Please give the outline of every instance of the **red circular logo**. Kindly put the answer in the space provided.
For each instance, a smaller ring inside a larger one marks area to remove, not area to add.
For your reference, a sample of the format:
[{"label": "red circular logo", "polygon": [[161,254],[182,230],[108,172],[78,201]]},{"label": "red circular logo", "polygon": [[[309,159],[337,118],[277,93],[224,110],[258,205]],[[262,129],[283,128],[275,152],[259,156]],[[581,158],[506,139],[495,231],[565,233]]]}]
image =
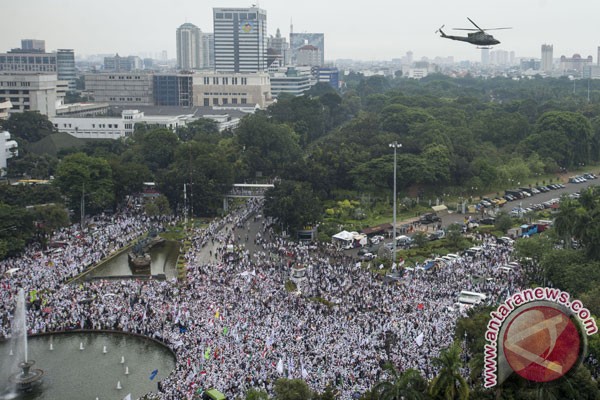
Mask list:
[{"label": "red circular logo", "polygon": [[579,358],[581,350],[580,346],[581,342],[577,327],[566,314],[558,309],[547,306],[534,306],[519,313],[509,324],[504,334],[503,343],[505,357],[511,368],[518,374],[528,380],[538,382],[548,382],[564,376],[573,366]]}]

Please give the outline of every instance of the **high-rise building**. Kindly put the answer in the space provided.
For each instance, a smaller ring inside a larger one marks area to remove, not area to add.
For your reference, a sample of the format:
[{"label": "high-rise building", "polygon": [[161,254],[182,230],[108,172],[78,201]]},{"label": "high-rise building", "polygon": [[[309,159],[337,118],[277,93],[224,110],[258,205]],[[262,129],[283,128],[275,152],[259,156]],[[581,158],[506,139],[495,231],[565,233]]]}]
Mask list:
[{"label": "high-rise building", "polygon": [[58,49],[56,54],[57,70],[58,80],[68,81],[68,89],[71,91],[76,89],[76,73],[74,51],[73,49]]},{"label": "high-rise building", "polygon": [[541,69],[545,72],[551,72],[553,69],[553,45],[543,44],[541,47]]},{"label": "high-rise building", "polygon": [[481,51],[481,64],[484,65],[489,65],[490,63],[490,55],[489,48],[482,48]]},{"label": "high-rise building", "polygon": [[325,64],[324,59],[324,33],[295,33],[291,32],[290,35],[290,40],[291,60],[292,64],[296,64],[299,49],[306,45],[310,45],[315,47],[319,49],[320,53],[320,64],[318,64],[322,66]]},{"label": "high-rise building", "polygon": [[202,63],[201,68],[206,69],[210,69],[214,68],[214,33],[201,33],[201,43],[202,41],[201,48],[202,54],[201,61]]},{"label": "high-rise building", "polygon": [[213,8],[214,38],[214,48],[215,70],[225,72],[255,72],[267,70],[267,47],[266,24],[267,16],[265,10],[255,7],[249,8]]},{"label": "high-rise building", "polygon": [[32,51],[37,52],[45,52],[45,40],[31,39],[22,39],[21,42],[21,49],[24,50]]},{"label": "high-rise building", "polygon": [[188,70],[200,69],[202,66],[202,54],[201,47],[202,43],[201,38],[202,32],[198,27],[190,23],[185,23],[178,28],[176,32],[177,60],[177,65],[179,69]]},{"label": "high-rise building", "polygon": [[0,71],[5,72],[53,73],[57,74],[57,55],[54,53],[47,53],[29,50],[14,49],[8,52],[0,54]]}]

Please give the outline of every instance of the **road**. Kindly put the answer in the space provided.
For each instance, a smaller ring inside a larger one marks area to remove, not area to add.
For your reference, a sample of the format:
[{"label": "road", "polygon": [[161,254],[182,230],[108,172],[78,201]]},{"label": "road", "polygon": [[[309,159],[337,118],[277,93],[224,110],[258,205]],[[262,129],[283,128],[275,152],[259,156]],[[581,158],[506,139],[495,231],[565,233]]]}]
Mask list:
[{"label": "road", "polygon": [[[538,194],[531,197],[507,202],[500,210],[503,211],[510,212],[513,208],[521,206],[523,208],[529,207],[533,204],[537,204],[545,202],[554,198],[559,198],[564,194],[568,194],[580,191],[582,189],[594,185],[600,185],[600,179],[596,179],[592,180],[589,180],[583,183],[575,184],[577,183],[564,183],[565,187],[560,189]],[[463,223],[465,215],[454,212],[447,215],[442,218],[442,223],[445,227],[453,223]],[[480,215],[470,214],[476,217],[480,217]]]}]

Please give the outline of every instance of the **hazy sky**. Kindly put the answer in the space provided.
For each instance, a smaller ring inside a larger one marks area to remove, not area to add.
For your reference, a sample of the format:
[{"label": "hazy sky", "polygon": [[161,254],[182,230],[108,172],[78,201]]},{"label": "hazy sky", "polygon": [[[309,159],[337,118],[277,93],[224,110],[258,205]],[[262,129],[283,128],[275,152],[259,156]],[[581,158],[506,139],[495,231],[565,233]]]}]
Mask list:
[{"label": "hazy sky", "polygon": [[[455,60],[480,60],[480,50],[467,43],[443,39],[433,33],[444,23],[449,35],[452,27],[469,28],[468,16],[483,28],[503,27],[508,26],[514,29],[489,32],[502,42],[494,49],[515,51],[517,57],[541,57],[541,44],[554,44],[554,57],[569,56],[578,53],[585,57],[592,55],[595,63],[600,39],[600,1],[596,0],[378,0],[360,1],[353,0],[255,0],[266,11],[268,33],[274,35],[278,26],[283,36],[288,36],[292,18],[295,32],[321,32],[325,34],[325,59],[350,58],[368,60],[387,60],[400,57],[412,50],[415,61],[423,57],[454,56]],[[59,48],[74,48],[76,55],[107,53],[126,55],[145,53],[153,56],[162,50],[167,50],[169,58],[175,58],[175,30],[185,22],[193,23],[206,32],[212,32],[212,7],[249,7],[253,1],[222,0],[4,0],[0,33],[0,53],[19,46],[23,38],[45,39],[47,51]],[[466,32],[453,32],[462,36]]]}]

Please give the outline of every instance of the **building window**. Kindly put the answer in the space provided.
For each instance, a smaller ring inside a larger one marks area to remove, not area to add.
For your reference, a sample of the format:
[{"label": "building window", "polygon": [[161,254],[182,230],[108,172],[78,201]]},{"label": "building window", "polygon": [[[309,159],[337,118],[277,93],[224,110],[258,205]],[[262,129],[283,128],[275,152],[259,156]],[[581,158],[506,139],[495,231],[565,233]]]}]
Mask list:
[{"label": "building window", "polygon": [[214,85],[218,85],[219,84],[219,80],[218,77],[213,77],[213,83]]},{"label": "building window", "polygon": [[204,84],[207,85],[210,83],[210,78],[208,77],[204,77]]},{"label": "building window", "polygon": [[205,98],[203,102],[205,104],[203,105],[207,107],[211,104],[210,103],[208,98]]},{"label": "building window", "polygon": [[222,104],[224,105],[228,104],[228,99],[226,98],[222,98]]},{"label": "building window", "polygon": [[218,105],[218,98],[213,98],[213,105]]},{"label": "building window", "polygon": [[233,98],[232,100],[232,104],[238,104],[238,99],[237,98]]},{"label": "building window", "polygon": [[241,84],[243,85],[247,85],[247,78],[243,77],[241,79]]},{"label": "building window", "polygon": [[247,99],[246,98],[242,98],[241,100],[241,104],[247,104]]},{"label": "building window", "polygon": [[223,77],[223,85],[228,85],[228,79],[227,77]]}]

